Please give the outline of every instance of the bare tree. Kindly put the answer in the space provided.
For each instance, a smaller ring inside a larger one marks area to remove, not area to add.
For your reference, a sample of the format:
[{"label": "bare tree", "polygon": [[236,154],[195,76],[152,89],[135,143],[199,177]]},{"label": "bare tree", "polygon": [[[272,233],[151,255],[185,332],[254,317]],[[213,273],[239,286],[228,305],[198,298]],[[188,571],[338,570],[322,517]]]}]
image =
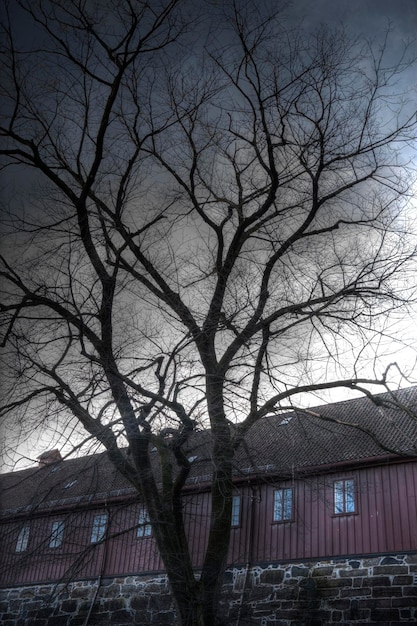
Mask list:
[{"label": "bare tree", "polygon": [[[405,56],[393,65],[385,61],[385,47],[377,53],[337,34],[320,31],[307,38],[285,29],[278,16],[259,9],[247,14],[243,3],[233,2],[224,8],[222,32],[216,37],[205,18],[222,9],[208,4],[200,21],[182,0],[95,2],[76,0],[17,1],[5,4],[3,26],[8,46],[3,52],[6,79],[2,84],[1,155],[11,179],[23,187],[10,200],[1,262],[5,400],[1,412],[24,425],[56,423],[78,445],[80,428],[106,448],[112,462],[137,490],[145,502],[178,609],[180,624],[213,625],[229,542],[234,454],[254,422],[292,402],[300,394],[340,386],[369,393],[367,383],[387,384],[387,371],[372,373],[361,368],[385,330],[384,321],[413,299],[409,278],[415,245],[408,233],[405,208],[411,187],[406,157],[416,136],[416,114],[396,82],[408,65]],[[211,428],[212,502],[209,539],[200,578],[195,578],[184,529],[181,495],[191,468],[187,446],[193,431]],[[33,30],[25,40],[14,33],[12,16],[17,10],[32,20]],[[160,483],[150,462],[150,449],[158,448]]]}]

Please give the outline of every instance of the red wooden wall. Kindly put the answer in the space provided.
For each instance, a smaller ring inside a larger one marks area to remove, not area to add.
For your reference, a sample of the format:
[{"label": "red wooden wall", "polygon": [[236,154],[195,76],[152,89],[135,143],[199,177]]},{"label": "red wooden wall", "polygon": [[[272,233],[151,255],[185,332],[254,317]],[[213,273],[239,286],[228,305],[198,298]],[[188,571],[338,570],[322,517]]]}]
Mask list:
[{"label": "red wooden wall", "polygon": [[[276,562],[338,556],[410,551],[417,550],[417,461],[394,464],[295,479],[282,482],[265,479],[256,485],[244,484],[236,485],[236,494],[241,495],[241,518],[239,527],[232,528],[228,562],[234,564]],[[161,571],[163,567],[153,537],[137,537],[138,503],[119,503],[104,508],[80,510],[6,523],[1,527],[2,553],[2,564],[0,580],[3,585],[18,583],[88,577]],[[190,495],[186,503],[187,530],[196,567],[201,567],[207,538],[207,523],[210,507],[210,493],[204,492]],[[353,478],[357,485],[355,514],[333,515],[333,490],[334,480]],[[294,493],[294,513],[292,521],[273,522],[273,489],[292,486]],[[108,531],[113,538],[104,544],[96,545],[90,543],[93,516],[106,511],[109,517]],[[64,543],[58,548],[49,548],[50,531],[53,521],[65,521]],[[30,538],[27,550],[21,553],[15,551],[19,527],[30,520]]]}]

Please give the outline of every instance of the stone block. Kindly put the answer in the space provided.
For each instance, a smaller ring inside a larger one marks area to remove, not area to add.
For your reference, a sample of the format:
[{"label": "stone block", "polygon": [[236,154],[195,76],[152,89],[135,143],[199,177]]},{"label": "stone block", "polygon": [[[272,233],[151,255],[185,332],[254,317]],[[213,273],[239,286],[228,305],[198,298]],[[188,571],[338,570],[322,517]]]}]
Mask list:
[{"label": "stone block", "polygon": [[85,626],[85,616],[75,615],[76,616],[72,616],[71,619],[70,624],[67,626]]},{"label": "stone block", "polygon": [[91,624],[95,626],[109,626],[111,617],[111,614],[107,612],[94,612],[90,620]]},{"label": "stone block", "polygon": [[232,584],[233,582],[234,575],[232,571],[229,570],[225,572],[223,580],[223,584]]},{"label": "stone block", "polygon": [[[284,610],[276,609],[271,616],[271,610],[266,609],[262,611],[259,611],[255,609],[253,614],[255,618],[267,618],[270,616],[273,618],[287,620],[287,624],[292,621],[299,620],[302,616],[302,612],[296,609]],[[270,621],[266,619],[262,621],[269,625]]]},{"label": "stone block", "polygon": [[84,615],[88,613],[90,609],[91,605],[91,601],[86,601],[88,602],[82,602],[79,607],[77,613],[78,614]]},{"label": "stone block", "polygon": [[142,611],[146,610],[148,606],[149,600],[150,599],[146,596],[141,594],[134,597],[130,599],[130,607],[135,610]]},{"label": "stone block", "polygon": [[165,586],[163,583],[156,580],[153,580],[147,584],[144,590],[147,593],[162,593],[167,590],[165,590]]},{"label": "stone block", "polygon": [[318,577],[331,576],[333,572],[334,568],[333,566],[321,566],[323,567],[319,567],[313,568],[312,572],[312,576],[314,577]]},{"label": "stone block", "polygon": [[260,581],[263,585],[265,583],[274,585],[279,584],[283,581],[284,577],[284,571],[277,569],[267,569],[261,573],[260,577]]},{"label": "stone block", "polygon": [[417,586],[405,586],[403,589],[403,591],[404,595],[413,596],[417,596]]},{"label": "stone block", "polygon": [[376,586],[389,586],[391,582],[389,577],[387,576],[375,576],[377,577],[373,577],[365,578],[363,580],[363,586],[375,587]]},{"label": "stone block", "polygon": [[352,579],[349,578],[343,579],[327,578],[325,579],[317,579],[317,587],[322,588],[341,588],[346,586],[349,587],[352,585]]},{"label": "stone block", "polygon": [[371,595],[372,591],[370,587],[362,587],[358,588],[352,587],[348,587],[346,588],[342,588],[340,594],[341,597],[361,597]]},{"label": "stone block", "polygon": [[77,609],[77,602],[74,600],[64,600],[61,604],[61,609],[63,612],[70,613],[75,613]]},{"label": "stone block", "polygon": [[380,597],[376,599],[375,600],[374,608],[391,608],[392,604],[392,599],[389,597]]},{"label": "stone block", "polygon": [[275,590],[275,598],[278,599],[288,600],[292,600],[298,596],[298,585],[292,584],[285,584],[285,585]]},{"label": "stone block", "polygon": [[389,586],[391,587],[374,587],[372,593],[373,597],[381,598],[382,597],[390,598],[394,597],[398,597],[403,595],[401,587]]},{"label": "stone block", "polygon": [[362,577],[368,576],[369,571],[366,567],[366,569],[355,569],[353,572],[351,569],[345,570],[340,569],[338,573],[341,578],[345,578],[353,576],[358,577]]},{"label": "stone block", "polygon": [[36,617],[39,618],[49,618],[54,612],[54,607],[40,607],[36,612]]},{"label": "stone block", "polygon": [[[361,623],[366,623],[369,621],[370,611],[369,609],[352,609],[348,612],[347,617],[348,619],[363,624]],[[350,622],[345,622],[348,623]]]},{"label": "stone block", "polygon": [[297,566],[292,566],[291,571],[291,575],[293,578],[300,577],[308,577],[310,571],[309,568]]},{"label": "stone block", "polygon": [[246,576],[242,573],[238,573],[235,578],[234,581],[234,590],[240,592],[238,591],[242,591],[246,584]]},{"label": "stone block", "polygon": [[385,621],[395,620],[399,620],[399,609],[385,609],[387,608],[381,609],[377,608],[371,610],[371,614],[370,619],[378,622]]},{"label": "stone block", "polygon": [[124,597],[128,597],[132,595],[134,595],[138,592],[138,588],[136,585],[132,584],[126,584],[121,587],[120,594]]},{"label": "stone block", "polygon": [[165,624],[170,624],[172,625],[176,623],[175,620],[175,614],[172,612],[164,612],[156,614],[152,618],[152,619],[151,623],[156,625],[154,626],[161,626]]},{"label": "stone block", "polygon": [[117,598],[119,599],[112,599],[101,601],[100,606],[100,610],[105,611],[111,612],[120,610],[125,608],[125,600],[121,598]]},{"label": "stone block", "polygon": [[408,575],[408,567],[404,565],[382,565],[380,566],[375,566],[373,569],[373,573],[375,576],[382,575]]},{"label": "stone block", "polygon": [[48,626],[68,626],[69,624],[73,624],[72,618],[70,618],[67,616],[54,616],[50,618],[47,621]]},{"label": "stone block", "polygon": [[[14,614],[10,613],[3,613],[2,616],[2,620],[11,620],[11,619],[15,620],[16,616]],[[3,624],[3,621],[0,621],[0,624]]]},{"label": "stone block", "polygon": [[392,607],[397,607],[408,608],[417,607],[417,596],[412,597],[406,596],[404,596],[400,598],[393,598],[392,601]]},{"label": "stone block", "polygon": [[374,598],[375,599],[369,598],[362,598],[364,599],[359,599],[358,604],[359,609],[363,610],[364,609],[372,609],[378,606],[378,604],[379,600]]},{"label": "stone block", "polygon": [[92,589],[90,589],[85,587],[83,588],[75,588],[71,593],[71,598],[80,598],[84,599],[92,596]]},{"label": "stone block", "polygon": [[417,553],[413,553],[415,554],[407,554],[405,557],[405,562],[410,563],[417,564]]},{"label": "stone block", "polygon": [[150,597],[149,602],[149,610],[162,611],[167,611],[172,608],[172,599],[170,595],[165,594],[158,596],[154,595]]},{"label": "stone block", "polygon": [[131,611],[124,609],[113,612],[110,615],[110,619],[106,624],[112,624],[117,625],[126,626],[126,624],[134,624],[134,617]]},{"label": "stone block", "polygon": [[248,599],[249,602],[260,601],[264,601],[271,598],[273,591],[273,587],[264,585],[265,586],[254,587],[250,592]]},{"label": "stone block", "polygon": [[[27,612],[34,616],[37,611],[42,608],[43,604],[42,600],[33,600],[30,602],[25,603],[25,608]],[[15,600],[12,604],[15,608],[16,602],[16,601]]]},{"label": "stone block", "polygon": [[342,611],[337,610],[333,610],[331,614],[331,618],[332,622],[338,623],[342,621],[343,617],[343,615]]},{"label": "stone block", "polygon": [[381,560],[380,565],[403,564],[401,563],[405,562],[403,557],[399,557],[387,556],[388,557],[383,557]]},{"label": "stone block", "polygon": [[410,575],[402,575],[400,576],[394,576],[392,583],[394,585],[399,585],[403,586],[408,585],[412,585],[413,583],[413,577]]},{"label": "stone block", "polygon": [[325,598],[339,597],[339,589],[337,588],[323,588],[321,589],[320,590],[320,597]]},{"label": "stone block", "polygon": [[330,626],[331,622],[331,611],[327,609],[319,609],[321,610],[312,611],[309,616],[310,620],[309,626],[324,626],[325,623],[326,626]]},{"label": "stone block", "polygon": [[343,611],[350,609],[351,603],[349,599],[335,598],[333,598],[328,600],[327,604],[329,608],[338,610]]}]

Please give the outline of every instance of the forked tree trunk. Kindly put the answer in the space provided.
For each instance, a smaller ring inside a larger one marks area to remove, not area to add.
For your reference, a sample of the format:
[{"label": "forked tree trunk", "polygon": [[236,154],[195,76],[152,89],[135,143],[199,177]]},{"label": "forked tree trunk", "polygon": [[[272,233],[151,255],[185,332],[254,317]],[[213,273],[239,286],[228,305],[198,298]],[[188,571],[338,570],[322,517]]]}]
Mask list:
[{"label": "forked tree trunk", "polygon": [[219,607],[219,603],[223,582],[229,544],[232,491],[231,473],[232,469],[231,458],[223,457],[214,474],[212,485],[212,509],[211,522],[205,559],[202,570],[200,580],[196,580],[192,567],[189,553],[182,564],[179,553],[173,559],[171,554],[161,554],[167,573],[177,610],[178,626],[215,626]]},{"label": "forked tree trunk", "polygon": [[197,580],[195,585],[187,588],[176,589],[171,585],[172,592],[177,610],[177,622],[178,626],[215,626],[218,612],[219,602],[219,594],[221,590],[223,576],[222,572],[218,579],[211,585],[204,587]]}]

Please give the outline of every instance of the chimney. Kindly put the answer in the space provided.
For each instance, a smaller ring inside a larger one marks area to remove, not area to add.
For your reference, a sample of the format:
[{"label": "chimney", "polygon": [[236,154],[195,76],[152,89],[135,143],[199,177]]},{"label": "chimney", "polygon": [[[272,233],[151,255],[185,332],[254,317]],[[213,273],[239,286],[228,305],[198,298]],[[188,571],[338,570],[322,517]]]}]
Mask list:
[{"label": "chimney", "polygon": [[58,449],[54,449],[52,450],[43,452],[37,459],[38,461],[38,467],[40,468],[62,461],[62,457]]}]

